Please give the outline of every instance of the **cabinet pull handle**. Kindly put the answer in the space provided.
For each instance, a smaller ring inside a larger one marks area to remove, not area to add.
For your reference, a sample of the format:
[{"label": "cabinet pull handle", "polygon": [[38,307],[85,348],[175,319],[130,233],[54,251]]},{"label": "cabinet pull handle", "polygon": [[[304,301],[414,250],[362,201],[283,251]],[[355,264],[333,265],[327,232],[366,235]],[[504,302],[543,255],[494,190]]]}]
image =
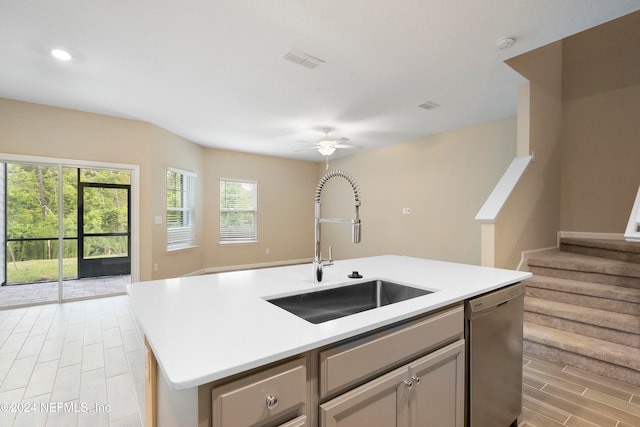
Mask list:
[{"label": "cabinet pull handle", "polygon": [[407,388],[412,389],[414,384],[414,383],[415,382],[411,381],[404,380],[403,383]]},{"label": "cabinet pull handle", "polygon": [[411,377],[413,381],[417,385],[419,385],[421,381],[421,377],[415,375]]},{"label": "cabinet pull handle", "polygon": [[278,399],[277,397],[272,395],[268,395],[266,398],[266,405],[269,410],[271,410],[275,409],[278,405]]}]

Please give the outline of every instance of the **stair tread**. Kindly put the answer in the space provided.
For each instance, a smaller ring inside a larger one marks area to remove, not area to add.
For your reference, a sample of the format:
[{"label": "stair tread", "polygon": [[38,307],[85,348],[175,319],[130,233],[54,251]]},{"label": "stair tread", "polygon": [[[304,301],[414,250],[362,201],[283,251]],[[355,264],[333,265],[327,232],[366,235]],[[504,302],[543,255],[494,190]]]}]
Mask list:
[{"label": "stair tread", "polygon": [[640,334],[640,314],[636,315],[619,313],[593,308],[527,296],[525,299],[525,311],[529,311],[552,316],[564,319],[576,321],[629,333]]},{"label": "stair tread", "polygon": [[640,279],[640,264],[585,255],[562,251],[558,249],[552,249],[552,250],[536,253],[529,256],[527,261],[529,266],[534,267],[544,267],[556,269],[572,270],[576,271],[614,275],[636,278]]},{"label": "stair tread", "polygon": [[640,349],[620,344],[613,343],[606,341],[548,327],[534,324],[528,322],[524,322],[524,339],[590,357],[595,359],[635,370],[640,372]]},{"label": "stair tread", "polygon": [[529,286],[571,293],[622,301],[640,303],[640,289],[590,282],[540,275],[535,275],[524,282]]},{"label": "stair tread", "polygon": [[560,240],[566,251],[561,248],[530,254],[527,261],[535,275],[525,282],[528,289],[525,304],[526,320],[523,327],[526,346],[537,351],[581,363],[585,366],[594,366],[595,372],[635,383],[640,379],[640,349],[636,344],[640,335],[640,265],[639,261],[640,245],[617,241],[596,241],[582,239],[564,238]]},{"label": "stair tread", "polygon": [[615,251],[635,253],[640,254],[640,243],[636,242],[629,242],[624,240],[604,239],[572,238],[574,237],[564,237],[560,239],[561,244],[565,244],[585,247],[605,249]]}]

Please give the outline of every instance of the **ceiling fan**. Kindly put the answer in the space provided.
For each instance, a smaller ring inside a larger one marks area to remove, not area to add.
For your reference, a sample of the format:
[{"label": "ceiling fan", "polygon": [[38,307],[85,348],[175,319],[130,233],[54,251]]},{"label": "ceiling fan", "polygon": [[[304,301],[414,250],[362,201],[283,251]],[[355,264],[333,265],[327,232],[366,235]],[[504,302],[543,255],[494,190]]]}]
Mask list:
[{"label": "ceiling fan", "polygon": [[361,147],[345,143],[350,139],[345,137],[337,138],[333,138],[329,136],[331,129],[327,128],[322,130],[325,135],[321,139],[316,142],[310,147],[307,149],[317,149],[320,154],[327,157],[331,155],[338,149],[356,149]]}]

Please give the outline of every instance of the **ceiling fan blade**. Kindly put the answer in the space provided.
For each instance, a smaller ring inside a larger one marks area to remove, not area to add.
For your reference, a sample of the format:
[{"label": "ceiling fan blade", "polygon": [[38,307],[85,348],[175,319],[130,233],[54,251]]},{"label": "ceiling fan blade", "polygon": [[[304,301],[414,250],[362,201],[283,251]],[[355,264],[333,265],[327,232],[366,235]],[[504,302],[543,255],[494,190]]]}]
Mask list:
[{"label": "ceiling fan blade", "polygon": [[295,150],[296,152],[300,152],[312,150],[315,150],[321,147],[318,145],[314,145],[312,146],[311,146]]},{"label": "ceiling fan blade", "polygon": [[311,150],[318,150],[323,148],[344,149],[358,149],[363,148],[358,146],[350,144],[344,144],[351,140],[345,137],[335,138],[330,137],[328,134],[332,129],[322,129],[326,136],[314,142],[310,141],[298,140],[297,142],[310,146],[302,149],[296,150],[296,152]]},{"label": "ceiling fan blade", "polygon": [[348,144],[337,144],[332,146],[335,148],[348,149],[359,149],[363,147],[361,147],[356,145]]}]

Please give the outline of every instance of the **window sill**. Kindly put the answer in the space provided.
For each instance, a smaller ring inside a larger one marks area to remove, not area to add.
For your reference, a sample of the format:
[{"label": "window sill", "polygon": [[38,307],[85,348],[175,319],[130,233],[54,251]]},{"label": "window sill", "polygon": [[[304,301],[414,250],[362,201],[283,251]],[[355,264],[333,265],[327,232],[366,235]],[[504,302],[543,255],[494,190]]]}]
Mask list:
[{"label": "window sill", "polygon": [[227,246],[246,245],[255,245],[259,243],[259,241],[255,240],[248,240],[244,241],[219,241],[219,245],[222,246]]},{"label": "window sill", "polygon": [[177,245],[169,247],[167,247],[167,253],[172,253],[188,250],[199,248],[197,244],[186,244],[184,245]]}]

